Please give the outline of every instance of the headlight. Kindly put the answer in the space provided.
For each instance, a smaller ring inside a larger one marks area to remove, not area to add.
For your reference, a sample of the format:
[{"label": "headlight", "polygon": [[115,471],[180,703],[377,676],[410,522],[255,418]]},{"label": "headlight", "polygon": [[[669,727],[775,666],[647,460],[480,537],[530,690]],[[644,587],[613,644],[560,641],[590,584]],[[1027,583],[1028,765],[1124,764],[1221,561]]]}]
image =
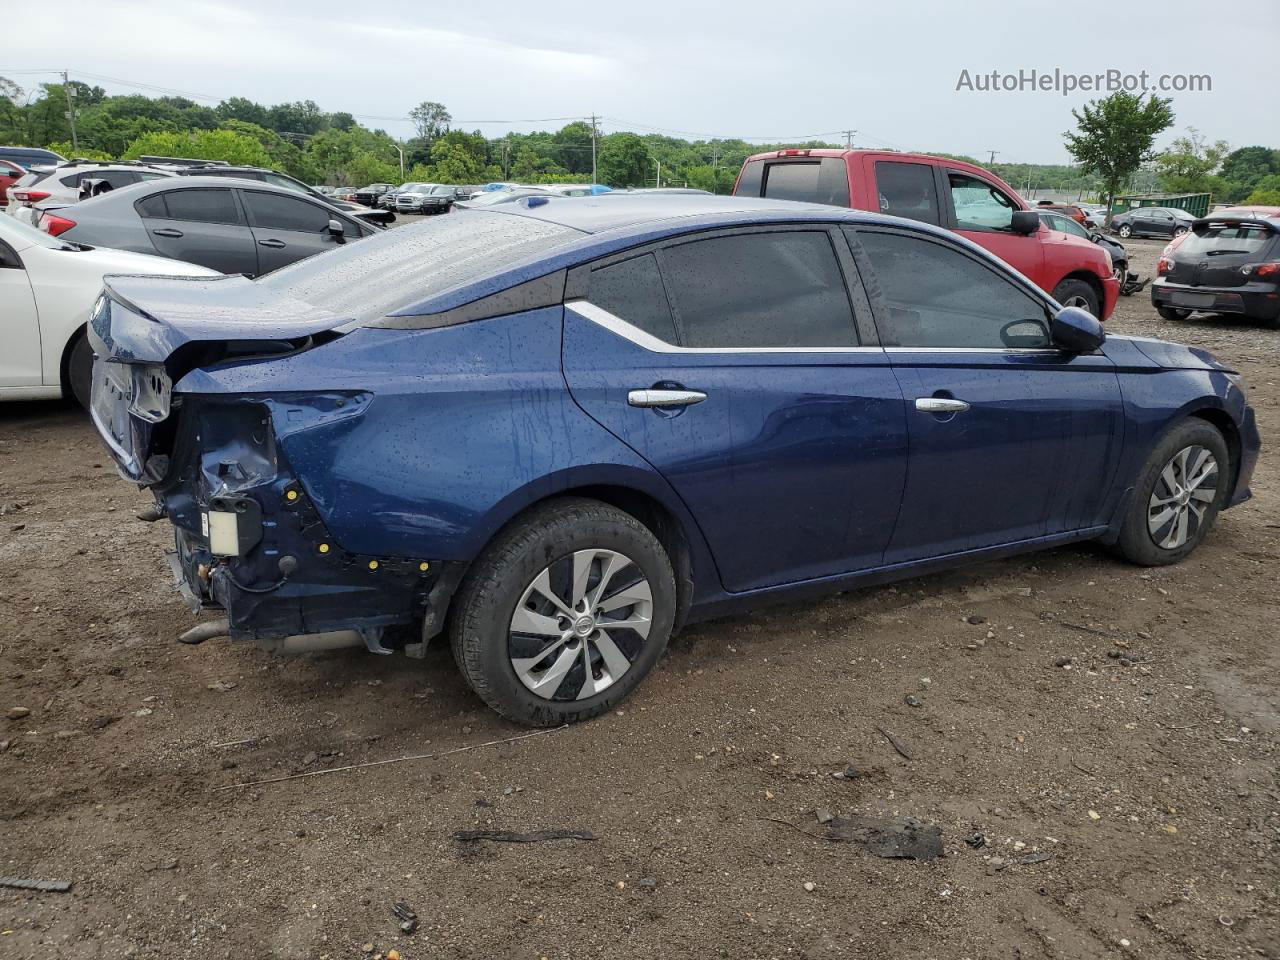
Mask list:
[{"label": "headlight", "polygon": [[[107,367],[118,387],[127,392],[129,398],[128,409],[130,414],[151,423],[158,423],[166,419],[170,411],[171,391],[171,381],[163,364],[128,364],[110,363]],[[128,380],[124,382],[126,371]]]}]

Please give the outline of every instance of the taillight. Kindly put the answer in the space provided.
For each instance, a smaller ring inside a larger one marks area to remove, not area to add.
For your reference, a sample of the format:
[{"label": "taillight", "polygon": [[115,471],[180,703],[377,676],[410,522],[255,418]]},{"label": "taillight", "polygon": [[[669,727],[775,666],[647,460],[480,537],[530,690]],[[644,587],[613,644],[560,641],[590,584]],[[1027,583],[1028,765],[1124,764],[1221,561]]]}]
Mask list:
[{"label": "taillight", "polygon": [[1157,274],[1162,276],[1168,273],[1174,267],[1174,261],[1167,257],[1162,256],[1157,263],[1156,270]]},{"label": "taillight", "polygon": [[35,203],[43,201],[49,198],[50,193],[44,191],[22,190],[10,190],[10,195],[18,200],[29,203]]},{"label": "taillight", "polygon": [[777,151],[776,156],[810,156],[810,151],[806,149],[786,149]]},{"label": "taillight", "polygon": [[[1280,262],[1270,262],[1253,267],[1252,273],[1256,276],[1262,278],[1280,277]],[[1249,271],[1247,267],[1242,269],[1242,272],[1247,274]]]},{"label": "taillight", "polygon": [[55,238],[76,226],[76,222],[72,220],[50,213],[44,213],[39,222],[39,228]]}]

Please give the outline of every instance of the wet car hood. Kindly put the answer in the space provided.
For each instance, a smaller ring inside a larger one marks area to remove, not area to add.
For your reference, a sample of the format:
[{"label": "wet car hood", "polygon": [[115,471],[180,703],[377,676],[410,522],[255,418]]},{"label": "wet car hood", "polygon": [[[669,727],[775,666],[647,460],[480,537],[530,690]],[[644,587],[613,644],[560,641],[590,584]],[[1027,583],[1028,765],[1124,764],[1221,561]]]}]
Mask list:
[{"label": "wet car hood", "polygon": [[1149,360],[1162,368],[1175,369],[1234,371],[1208,351],[1178,343],[1151,338],[1131,336],[1108,335],[1107,342],[1117,341],[1130,344]]}]

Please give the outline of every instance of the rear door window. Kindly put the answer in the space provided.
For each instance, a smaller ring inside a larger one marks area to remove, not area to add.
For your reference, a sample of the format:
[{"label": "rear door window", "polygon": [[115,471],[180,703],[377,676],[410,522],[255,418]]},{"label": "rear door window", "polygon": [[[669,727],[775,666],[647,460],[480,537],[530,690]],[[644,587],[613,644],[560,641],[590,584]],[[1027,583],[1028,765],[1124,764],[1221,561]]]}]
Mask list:
[{"label": "rear door window", "polygon": [[645,254],[592,270],[589,285],[590,302],[662,341],[673,344],[678,342],[675,325],[656,259],[653,254]]},{"label": "rear door window", "polygon": [[251,190],[247,190],[242,193],[251,226],[308,233],[319,233],[326,230],[333,213],[300,198]]},{"label": "rear door window", "polygon": [[1044,304],[992,269],[946,243],[916,235],[846,230],[859,242],[869,258],[885,309],[876,317],[882,344],[888,347],[1005,349],[1050,347]]},{"label": "rear door window", "polygon": [[[800,201],[848,207],[849,203],[848,177],[845,162],[840,158],[816,158],[793,161],[789,160],[765,164],[764,180],[760,195],[773,199]],[[745,190],[739,189],[740,195],[748,195]]]},{"label": "rear door window", "polygon": [[662,273],[674,302],[683,346],[703,348],[795,348],[850,347],[858,344],[854,318],[841,270],[827,231],[769,231],[696,240],[661,250]]},{"label": "rear door window", "polygon": [[237,224],[242,222],[237,204],[230,189],[206,188],[195,188],[191,189],[170,191],[164,195],[169,219],[214,223]]},{"label": "rear door window", "polygon": [[925,164],[893,161],[881,161],[874,164],[881,212],[936,225],[941,225],[937,192],[933,168]]}]

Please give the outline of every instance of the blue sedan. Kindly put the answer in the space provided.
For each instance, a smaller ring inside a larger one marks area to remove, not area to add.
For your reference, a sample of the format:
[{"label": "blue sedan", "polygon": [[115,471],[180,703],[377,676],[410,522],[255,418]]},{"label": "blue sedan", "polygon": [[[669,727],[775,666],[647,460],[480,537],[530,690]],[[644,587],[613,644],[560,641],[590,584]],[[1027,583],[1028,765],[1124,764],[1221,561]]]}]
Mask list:
[{"label": "blue sedan", "polygon": [[563,199],[537,197],[398,229],[287,267],[260,279],[111,277],[93,313],[94,421],[125,475],[150,490],[175,531],[174,573],[193,608],[223,612],[179,638],[192,643],[224,634],[282,652],[348,645],[421,657],[432,638],[447,634],[465,681],[495,710],[518,722],[545,726],[589,717],[613,707],[645,677],[681,625],[780,598],[824,594],[973,561],[1093,539],[1138,565],[1177,563],[1205,538],[1218,512],[1247,500],[1260,439],[1240,376],[1205,351],[1154,340],[1108,335],[1089,313],[1062,306],[975,244],[926,224],[822,206],[690,194]]}]

